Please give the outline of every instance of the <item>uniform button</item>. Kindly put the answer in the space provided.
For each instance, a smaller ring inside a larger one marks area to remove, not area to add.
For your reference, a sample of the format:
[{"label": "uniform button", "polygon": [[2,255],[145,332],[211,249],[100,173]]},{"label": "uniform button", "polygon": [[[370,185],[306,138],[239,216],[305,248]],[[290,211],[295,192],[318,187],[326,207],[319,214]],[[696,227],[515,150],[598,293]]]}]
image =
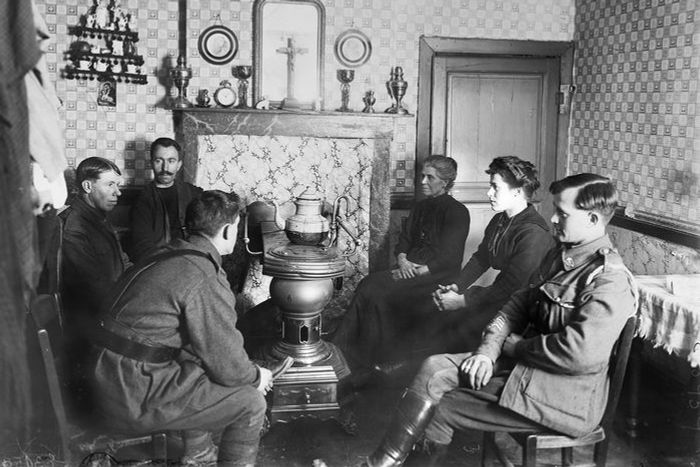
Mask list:
[{"label": "uniform button", "polygon": [[553,300],[558,303],[559,302],[561,301],[561,297],[557,297]]},{"label": "uniform button", "polygon": [[574,264],[574,262],[572,258],[571,257],[567,257],[566,259],[565,257],[565,264],[570,267],[572,267]]}]

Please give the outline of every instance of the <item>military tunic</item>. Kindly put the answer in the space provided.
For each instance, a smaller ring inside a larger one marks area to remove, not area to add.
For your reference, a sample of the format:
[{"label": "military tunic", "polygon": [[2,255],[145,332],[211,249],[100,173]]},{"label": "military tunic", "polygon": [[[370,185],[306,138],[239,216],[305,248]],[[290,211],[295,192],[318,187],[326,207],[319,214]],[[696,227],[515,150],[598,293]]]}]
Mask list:
[{"label": "military tunic", "polygon": [[529,324],[532,336],[521,340],[515,347],[516,364],[507,380],[500,397],[499,405],[553,429],[576,437],[591,431],[600,422],[607,402],[609,380],[608,371],[612,350],[627,319],[636,312],[636,290],[632,277],[606,235],[590,243],[567,249],[555,250],[545,261],[532,287],[518,292],[487,327],[482,344],[477,351],[496,361],[506,338],[510,333],[523,334]]},{"label": "military tunic", "polygon": [[468,428],[514,431],[532,430],[542,426],[573,436],[580,436],[593,430],[601,420],[607,401],[609,381],[608,370],[612,350],[628,318],[636,312],[636,291],[632,277],[606,235],[589,243],[569,248],[555,248],[547,256],[528,287],[517,292],[485,329],[484,337],[477,351],[495,362],[499,359],[503,343],[511,333],[525,335],[515,346],[514,368],[504,376],[498,375],[479,391],[459,386],[459,363],[470,354],[442,355],[431,357],[425,364],[412,384],[413,389],[440,403],[436,415],[426,430],[426,437],[441,443],[449,442],[450,430]]},{"label": "military tunic", "polygon": [[94,371],[95,382],[100,395],[101,408],[116,427],[143,430],[171,428],[192,429],[198,426],[187,426],[186,419],[199,411],[216,409],[216,404],[238,393],[242,410],[247,405],[264,403],[261,394],[255,390],[259,380],[259,369],[249,359],[243,347],[243,337],[236,328],[235,299],[221,266],[221,257],[210,241],[203,237],[193,236],[189,241],[175,240],[169,248],[198,250],[207,254],[209,259],[191,255],[179,256],[158,262],[145,271],[122,292],[134,271],[127,272],[112,290],[112,294],[105,304],[102,316],[104,327],[113,333],[149,346],[182,348],[178,359],[163,363],[154,363],[132,359],[106,349],[100,349]]}]

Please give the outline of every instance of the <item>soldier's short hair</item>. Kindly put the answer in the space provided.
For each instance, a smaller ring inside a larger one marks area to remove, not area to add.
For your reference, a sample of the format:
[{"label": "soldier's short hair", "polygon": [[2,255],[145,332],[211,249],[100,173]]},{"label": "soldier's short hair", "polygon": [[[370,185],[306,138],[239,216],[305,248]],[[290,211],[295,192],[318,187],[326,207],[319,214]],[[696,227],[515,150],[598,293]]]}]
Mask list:
[{"label": "soldier's short hair", "polygon": [[114,172],[121,176],[122,174],[117,165],[113,162],[107,159],[101,157],[93,156],[94,157],[89,157],[80,162],[76,170],[76,183],[79,191],[83,192],[85,191],[81,183],[86,180],[97,180],[103,172]]},{"label": "soldier's short hair", "polygon": [[189,234],[201,233],[211,237],[215,236],[222,226],[236,221],[240,211],[240,197],[234,192],[227,193],[219,190],[204,191],[199,197],[192,200],[187,207],[185,221],[186,229]]},{"label": "soldier's short hair", "polygon": [[549,189],[550,193],[556,195],[569,188],[578,188],[578,192],[575,199],[575,205],[578,209],[597,212],[602,216],[606,223],[612,218],[618,205],[618,193],[613,183],[609,178],[599,175],[591,173],[583,173],[572,175],[552,183]]}]

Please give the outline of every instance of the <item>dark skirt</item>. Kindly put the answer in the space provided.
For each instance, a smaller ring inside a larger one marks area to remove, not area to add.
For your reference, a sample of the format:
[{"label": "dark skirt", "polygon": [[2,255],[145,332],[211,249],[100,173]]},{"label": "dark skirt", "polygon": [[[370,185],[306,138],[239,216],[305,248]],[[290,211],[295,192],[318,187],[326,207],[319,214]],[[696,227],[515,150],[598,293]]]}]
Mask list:
[{"label": "dark skirt", "polygon": [[426,317],[435,313],[436,309],[431,298],[431,293],[448,278],[449,274],[430,275],[404,280],[393,280],[390,271],[381,271],[367,276],[359,284],[349,307],[332,340],[344,353],[351,367],[358,368],[370,366],[374,363],[390,360],[395,356],[393,349],[403,336]]}]

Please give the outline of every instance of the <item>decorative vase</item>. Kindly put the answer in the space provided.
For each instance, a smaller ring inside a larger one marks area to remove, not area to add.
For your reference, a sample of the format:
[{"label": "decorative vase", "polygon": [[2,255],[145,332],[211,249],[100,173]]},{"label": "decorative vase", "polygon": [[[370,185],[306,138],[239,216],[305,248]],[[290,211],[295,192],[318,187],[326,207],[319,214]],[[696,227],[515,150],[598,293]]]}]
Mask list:
[{"label": "decorative vase", "polygon": [[403,78],[403,70],[401,66],[397,66],[392,68],[390,80],[386,81],[387,90],[390,96],[394,101],[391,107],[386,109],[384,113],[397,114],[408,114],[408,110],[404,108],[401,102],[406,92],[407,83]]},{"label": "decorative vase", "polygon": [[171,70],[170,74],[173,81],[178,90],[178,97],[174,100],[173,107],[177,109],[182,109],[192,107],[192,103],[187,98],[187,87],[192,76],[192,69],[186,65],[186,60],[184,56],[180,55],[177,60],[177,66]]}]

